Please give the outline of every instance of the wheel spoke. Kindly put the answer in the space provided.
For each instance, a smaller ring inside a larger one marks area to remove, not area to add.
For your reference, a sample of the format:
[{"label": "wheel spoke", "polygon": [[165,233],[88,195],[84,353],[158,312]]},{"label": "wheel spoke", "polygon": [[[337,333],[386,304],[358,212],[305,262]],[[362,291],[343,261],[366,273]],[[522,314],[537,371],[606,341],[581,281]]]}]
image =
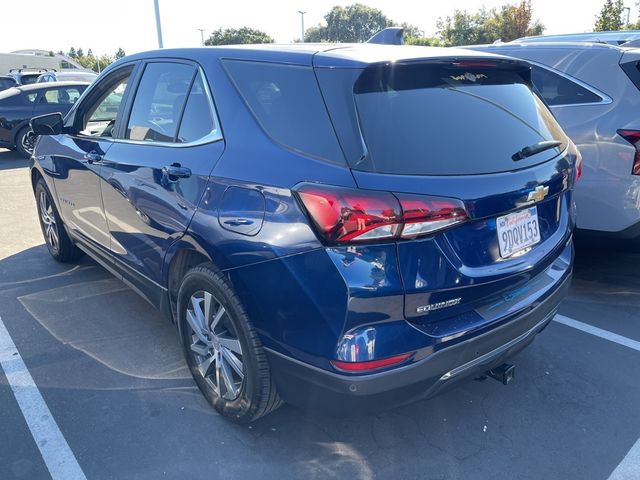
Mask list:
[{"label": "wheel spoke", "polygon": [[219,370],[225,384],[226,390],[226,394],[223,396],[228,399],[235,399],[237,396],[237,388],[235,384],[231,370],[227,361],[222,357],[219,362]]},{"label": "wheel spoke", "polygon": [[[196,315],[191,310],[187,310],[186,314],[186,318],[191,328],[197,337],[206,345],[211,345],[206,335],[206,332],[203,327],[200,323]],[[195,307],[193,309],[197,311]]]},{"label": "wheel spoke", "polygon": [[238,354],[242,354],[242,352],[240,342],[238,339],[236,339],[225,337],[218,337],[219,342],[220,344],[233,352]]},{"label": "wheel spoke", "polygon": [[201,299],[194,296],[191,297],[191,302],[194,316],[200,331],[206,331],[207,326],[204,315],[201,305]]},{"label": "wheel spoke", "polygon": [[190,345],[190,349],[195,353],[201,356],[206,356],[210,351],[210,347],[202,342],[199,338],[198,336],[194,336],[193,341],[194,342]]},{"label": "wheel spoke", "polygon": [[219,309],[216,313],[216,314],[211,323],[210,330],[211,332],[215,332],[215,329],[220,320],[223,316],[225,313],[225,309],[221,304],[219,308]]},{"label": "wheel spoke", "polygon": [[44,191],[40,191],[40,204],[41,216],[45,217],[47,214],[46,195]]},{"label": "wheel spoke", "polygon": [[204,318],[204,325],[206,329],[208,327],[208,323],[211,316],[211,304],[213,299],[211,294],[208,292],[204,292],[204,310],[203,314]]},{"label": "wheel spoke", "polygon": [[222,347],[221,352],[225,360],[233,369],[242,380],[244,377],[243,364],[228,348]]},{"label": "wheel spoke", "polygon": [[58,240],[57,231],[54,224],[50,224],[49,227],[49,234],[51,246],[56,249],[58,245]]},{"label": "wheel spoke", "polygon": [[210,373],[209,370],[210,372],[211,367],[214,362],[216,363],[216,369],[218,368],[217,365],[220,362],[217,362],[217,354],[213,353],[215,354],[207,358],[201,363],[197,366],[200,372],[203,377],[207,377]]}]

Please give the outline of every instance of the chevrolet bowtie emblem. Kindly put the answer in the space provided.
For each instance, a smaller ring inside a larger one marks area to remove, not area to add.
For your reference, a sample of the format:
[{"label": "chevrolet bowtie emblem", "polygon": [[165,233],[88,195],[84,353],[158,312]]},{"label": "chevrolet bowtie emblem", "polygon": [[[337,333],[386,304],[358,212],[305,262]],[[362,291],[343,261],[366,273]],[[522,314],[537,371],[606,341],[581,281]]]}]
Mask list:
[{"label": "chevrolet bowtie emblem", "polygon": [[549,186],[537,186],[533,191],[529,192],[527,198],[527,202],[538,202],[544,199],[548,195],[549,191]]}]

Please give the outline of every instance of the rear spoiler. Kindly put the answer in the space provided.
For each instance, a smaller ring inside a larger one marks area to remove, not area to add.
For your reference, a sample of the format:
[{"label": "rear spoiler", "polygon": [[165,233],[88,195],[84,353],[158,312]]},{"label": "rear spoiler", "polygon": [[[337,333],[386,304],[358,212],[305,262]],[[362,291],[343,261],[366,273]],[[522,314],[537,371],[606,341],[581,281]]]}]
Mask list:
[{"label": "rear spoiler", "polygon": [[403,37],[404,27],[389,27],[380,31],[367,40],[366,44],[367,43],[390,45],[403,45],[404,43]]}]

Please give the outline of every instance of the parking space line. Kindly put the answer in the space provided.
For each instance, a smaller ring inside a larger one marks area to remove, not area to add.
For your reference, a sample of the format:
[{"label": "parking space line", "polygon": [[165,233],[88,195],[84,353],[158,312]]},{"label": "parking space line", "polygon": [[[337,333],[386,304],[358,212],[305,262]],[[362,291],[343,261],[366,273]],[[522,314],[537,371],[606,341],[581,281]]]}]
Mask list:
[{"label": "parking space line", "polygon": [[607,480],[621,480],[636,479],[640,478],[640,438],[629,451],[622,461],[611,474]]},{"label": "parking space line", "polygon": [[0,316],[0,365],[5,375],[36,444],[51,475],[54,480],[87,480],[68,444],[65,439],[28,370]]},{"label": "parking space line", "polygon": [[554,321],[599,337],[635,350],[640,352],[640,342],[614,333],[570,318],[562,315],[557,314],[554,318]]}]

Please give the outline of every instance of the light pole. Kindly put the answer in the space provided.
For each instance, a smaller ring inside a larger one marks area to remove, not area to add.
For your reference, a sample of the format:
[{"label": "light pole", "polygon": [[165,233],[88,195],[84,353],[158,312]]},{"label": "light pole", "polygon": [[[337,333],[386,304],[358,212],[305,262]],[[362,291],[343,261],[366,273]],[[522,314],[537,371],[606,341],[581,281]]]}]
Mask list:
[{"label": "light pole", "polygon": [[159,48],[163,48],[162,32],[161,28],[161,24],[159,6],[159,2],[158,0],[154,0],[155,13],[156,23],[158,42]]},{"label": "light pole", "polygon": [[204,46],[204,29],[199,28],[196,30],[199,30],[201,34],[201,45]]},{"label": "light pole", "polygon": [[305,41],[304,38],[305,31],[304,26],[304,15],[308,12],[302,11],[298,11],[297,14],[298,12],[301,16],[301,40],[299,41],[303,42]]},{"label": "light pole", "polygon": [[627,11],[626,16],[626,22],[625,26],[627,27],[629,26],[630,18],[630,7],[625,7],[622,9]]}]

